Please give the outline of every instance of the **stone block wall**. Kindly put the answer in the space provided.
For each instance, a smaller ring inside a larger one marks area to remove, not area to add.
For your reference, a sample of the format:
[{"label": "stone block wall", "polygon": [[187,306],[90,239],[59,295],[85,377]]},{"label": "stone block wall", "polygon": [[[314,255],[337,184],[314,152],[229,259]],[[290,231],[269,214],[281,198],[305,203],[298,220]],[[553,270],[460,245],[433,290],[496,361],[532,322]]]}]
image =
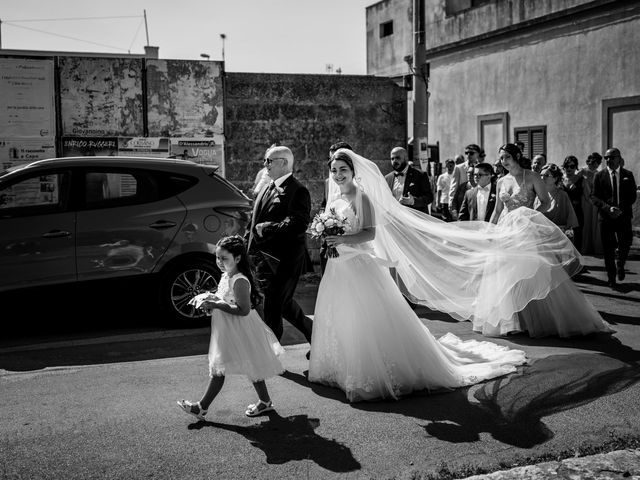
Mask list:
[{"label": "stone block wall", "polygon": [[225,103],[226,177],[249,195],[256,174],[261,168],[266,148],[276,142],[293,150],[295,161],[294,174],[310,189],[313,204],[312,213],[317,211],[324,196],[324,179],[328,177],[328,150],[330,145],[341,139],[350,143],[356,152],[379,163],[383,173],[390,171],[388,158],[391,147],[406,145],[406,92],[387,78],[365,76],[286,74],[227,73],[225,77]]}]

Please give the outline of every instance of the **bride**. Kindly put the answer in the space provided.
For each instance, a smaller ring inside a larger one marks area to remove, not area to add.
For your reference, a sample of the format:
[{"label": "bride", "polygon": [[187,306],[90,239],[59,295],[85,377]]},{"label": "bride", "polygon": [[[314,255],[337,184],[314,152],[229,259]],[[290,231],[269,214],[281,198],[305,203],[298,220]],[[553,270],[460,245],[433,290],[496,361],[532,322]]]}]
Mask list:
[{"label": "bride", "polygon": [[[388,398],[396,399],[413,391],[463,387],[515,371],[517,366],[526,363],[525,353],[489,342],[463,341],[449,333],[437,340],[421,322],[403,296],[388,268],[393,267],[401,279],[400,285],[424,297],[431,295],[428,305],[446,308],[460,319],[467,318],[472,306],[468,291],[473,285],[464,286],[464,278],[450,278],[445,272],[461,252],[469,252],[477,235],[463,228],[445,238],[441,222],[419,212],[399,206],[376,165],[351,151],[340,149],[333,156],[330,165],[331,178],[327,206],[348,219],[348,230],[344,236],[327,236],[328,245],[336,247],[340,256],[329,259],[319,287],[315,311],[308,380],[342,388],[350,402]],[[416,257],[438,256],[424,265],[414,264]],[[460,300],[464,300],[461,309],[448,308]],[[430,274],[423,278],[421,270]],[[456,295],[456,290],[468,292]],[[481,265],[474,259],[472,265]],[[413,294],[412,300],[421,300]]]}]

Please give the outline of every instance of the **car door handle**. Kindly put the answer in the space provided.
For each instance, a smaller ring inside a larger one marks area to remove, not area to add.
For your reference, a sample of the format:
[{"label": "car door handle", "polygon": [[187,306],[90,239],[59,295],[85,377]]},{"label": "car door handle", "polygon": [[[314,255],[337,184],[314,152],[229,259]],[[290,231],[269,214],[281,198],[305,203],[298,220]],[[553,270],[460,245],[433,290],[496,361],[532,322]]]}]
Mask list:
[{"label": "car door handle", "polygon": [[67,231],[61,230],[53,230],[41,235],[45,238],[52,238],[67,237],[71,235],[71,233]]},{"label": "car door handle", "polygon": [[166,221],[162,220],[164,221],[153,222],[155,223],[149,224],[150,228],[157,229],[166,229],[174,227],[177,225],[175,222]]}]

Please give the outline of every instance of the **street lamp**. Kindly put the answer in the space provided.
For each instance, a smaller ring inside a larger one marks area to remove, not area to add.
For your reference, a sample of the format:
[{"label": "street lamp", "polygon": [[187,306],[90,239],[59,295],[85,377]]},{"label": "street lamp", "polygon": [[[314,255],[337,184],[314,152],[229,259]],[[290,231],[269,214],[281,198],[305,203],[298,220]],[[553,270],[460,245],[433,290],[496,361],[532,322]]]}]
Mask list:
[{"label": "street lamp", "polygon": [[222,41],[222,60],[224,63],[225,59],[225,43],[226,35],[223,33],[219,35]]},{"label": "street lamp", "polygon": [[201,53],[200,56],[201,57],[207,60],[209,60],[210,56],[209,54],[205,53]]}]

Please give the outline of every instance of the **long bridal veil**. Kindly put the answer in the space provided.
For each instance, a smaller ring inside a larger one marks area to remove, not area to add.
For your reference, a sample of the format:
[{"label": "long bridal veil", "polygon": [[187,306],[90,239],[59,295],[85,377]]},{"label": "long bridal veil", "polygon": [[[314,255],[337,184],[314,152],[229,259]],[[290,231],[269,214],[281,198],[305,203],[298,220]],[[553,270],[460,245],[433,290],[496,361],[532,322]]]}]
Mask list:
[{"label": "long bridal veil", "polygon": [[[370,200],[374,211],[376,234],[373,243],[376,256],[394,263],[397,283],[405,296],[415,303],[448,313],[458,320],[487,319],[493,324],[509,319],[533,300],[544,298],[560,283],[580,270],[580,255],[562,231],[539,212],[526,208],[520,208],[510,213],[509,221],[496,225],[485,222],[462,222],[448,223],[424,213],[401,205],[393,196],[384,177],[375,163],[349,150],[339,149],[353,160],[355,174],[354,181]],[[330,181],[327,205],[340,194],[338,186]]]}]

